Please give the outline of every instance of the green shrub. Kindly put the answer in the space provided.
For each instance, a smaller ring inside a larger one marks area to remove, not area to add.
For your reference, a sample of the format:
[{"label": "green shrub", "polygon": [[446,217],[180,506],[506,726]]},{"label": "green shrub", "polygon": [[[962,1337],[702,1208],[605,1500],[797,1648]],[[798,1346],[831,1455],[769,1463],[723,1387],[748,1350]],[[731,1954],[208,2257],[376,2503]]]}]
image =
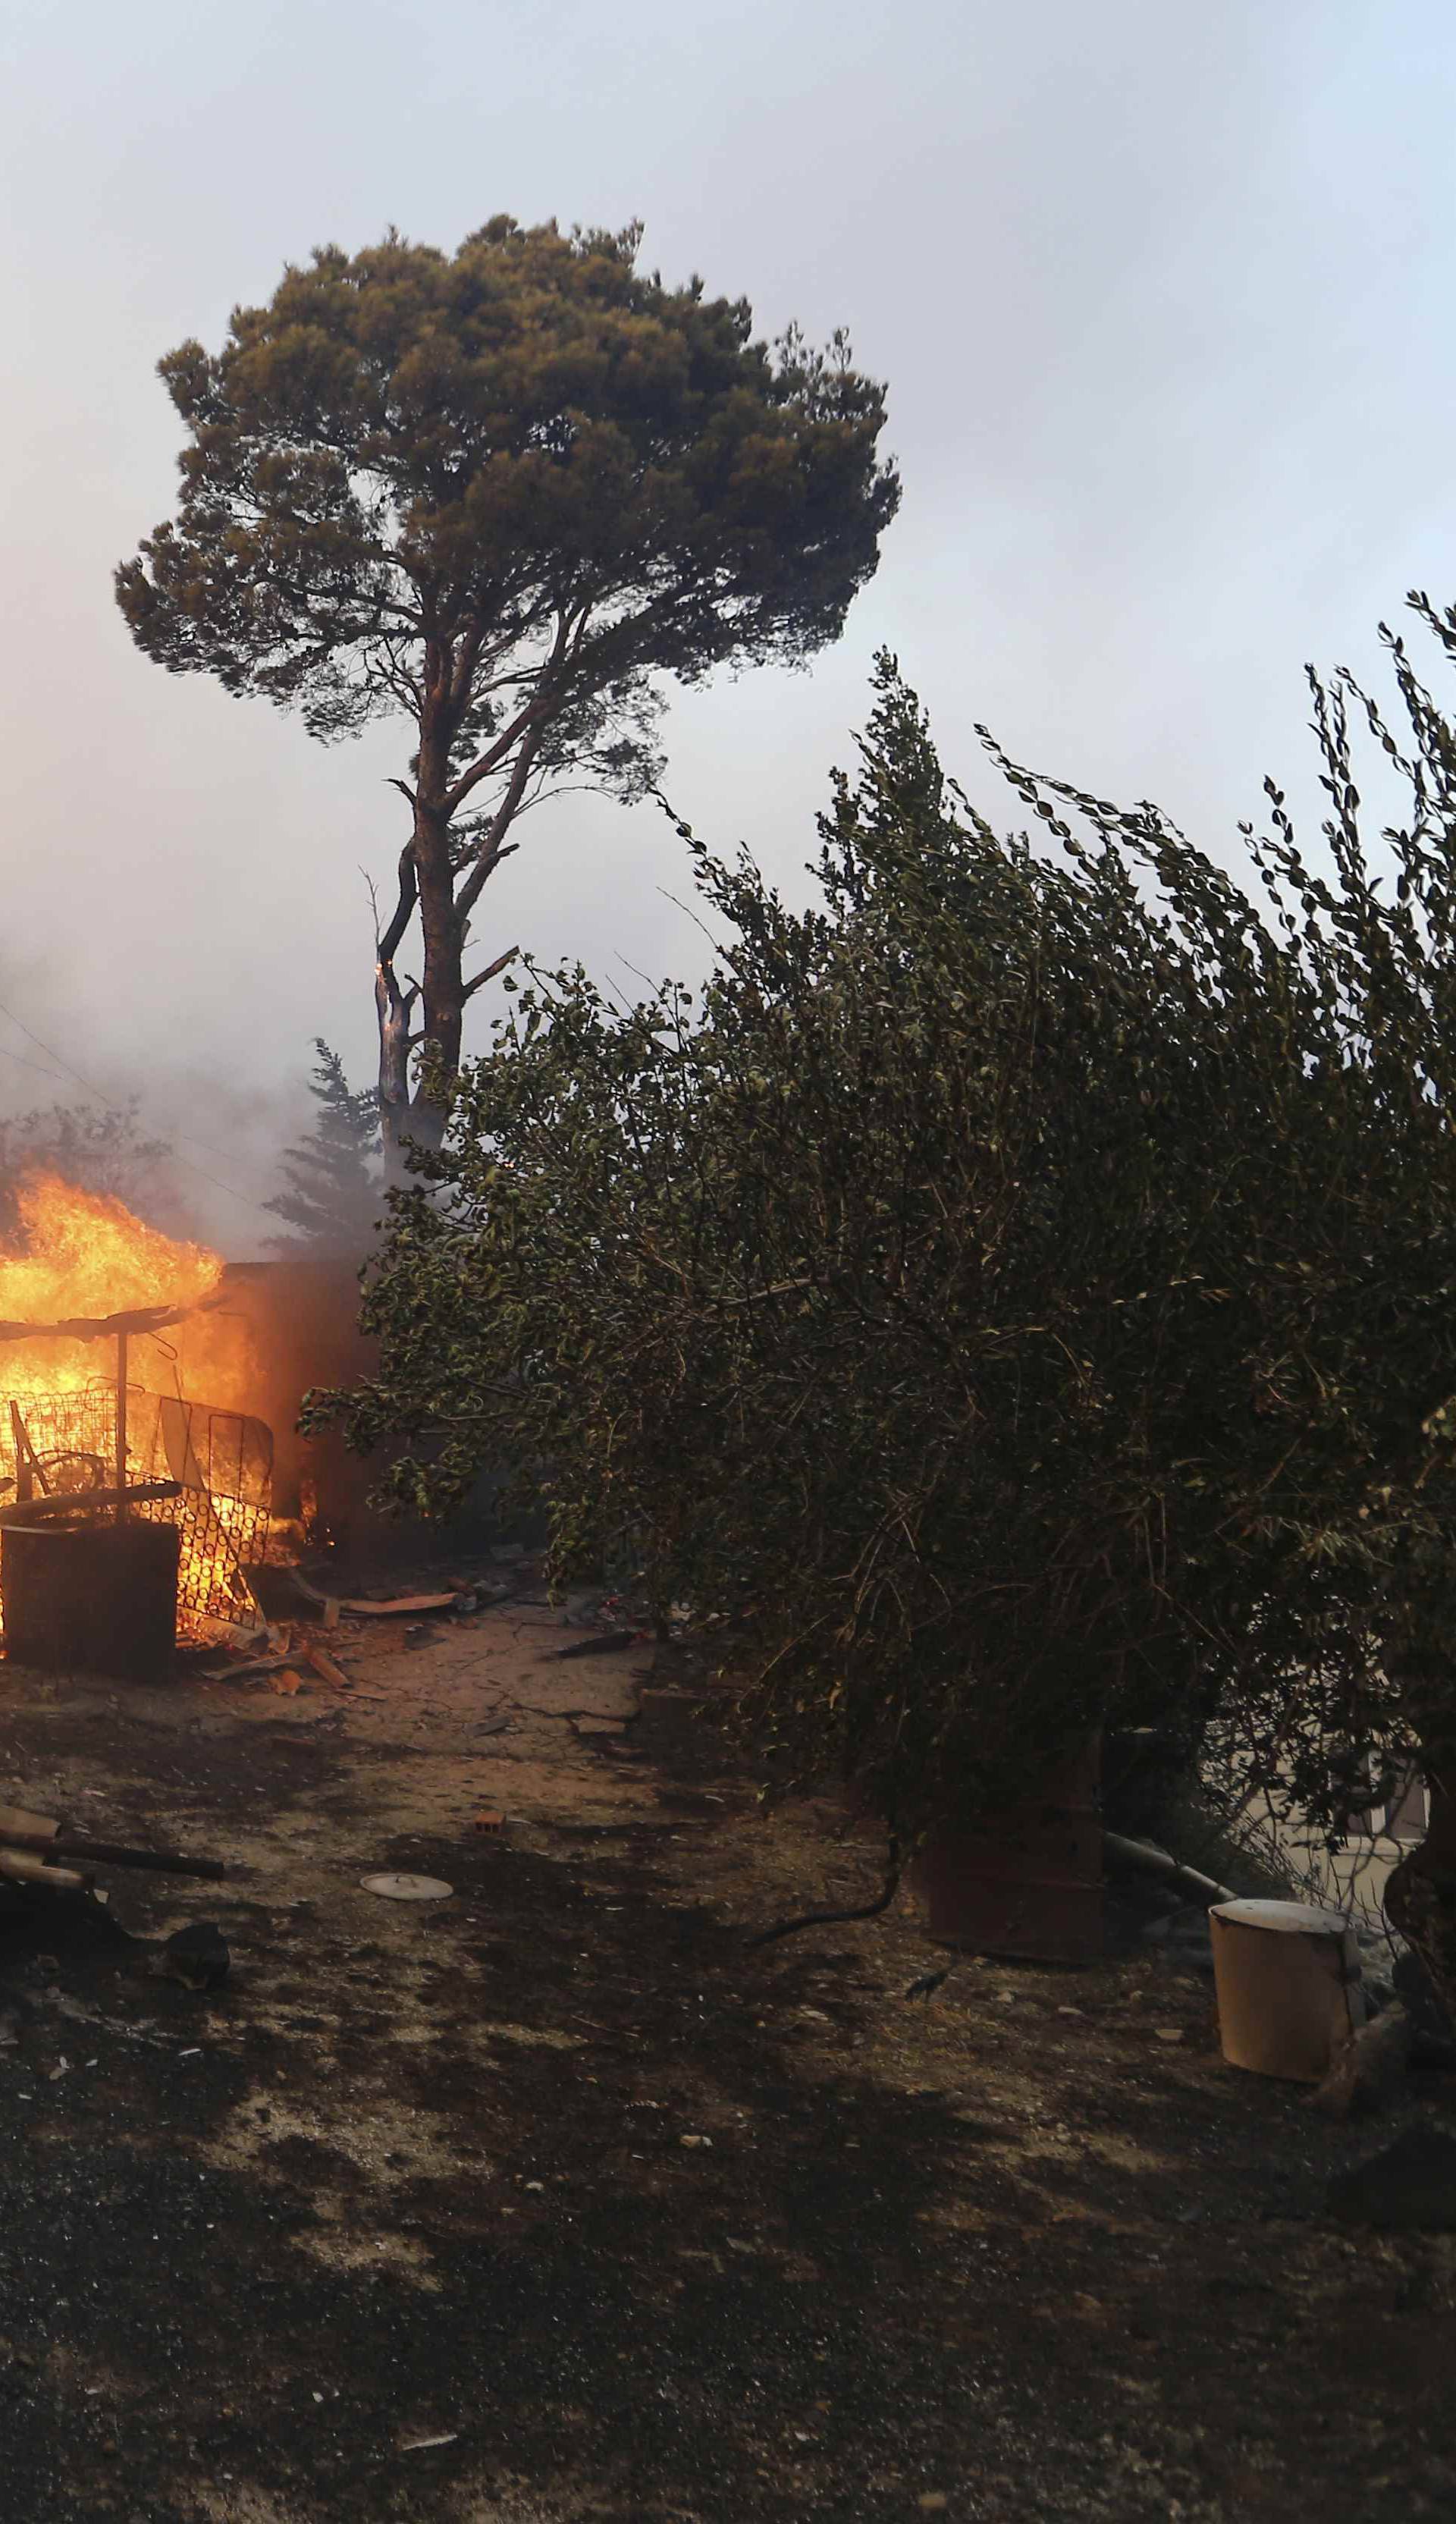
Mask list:
[{"label": "green shrub", "polygon": [[838,1771],[905,1837],[950,1807],[995,1802],[1092,1723],[1234,1724],[1249,1761],[1333,1823],[1365,1754],[1423,1741],[1430,1765],[1450,1763],[1453,1477],[1447,1406],[1456,1389],[1456,1170],[1452,1154],[1456,742],[1390,643],[1415,740],[1403,755],[1373,708],[1370,724],[1413,798],[1410,827],[1389,833],[1395,899],[1381,896],[1361,851],[1342,680],[1315,690],[1333,872],[1306,863],[1276,791],[1271,837],[1246,841],[1268,912],[1147,805],[1128,813],[994,758],[1043,826],[1043,848],[998,837],[943,774],[921,709],[886,657],[856,778],[836,775],[813,910],[791,913],[747,857],[728,866],[689,839],[704,913],[723,940],[702,1001],[672,984],[621,1008],[578,969],[532,973],[492,1051],[461,1079],[445,1149],[400,1198],[365,1306],[383,1360],[375,1383],[318,1403],[364,1447],[404,1442],[387,1486],[409,1508],[452,1506],[483,1460],[513,1459],[550,1501],[556,1569],[633,1568],[652,1606],[719,1619],[743,1712],[785,1785]]}]

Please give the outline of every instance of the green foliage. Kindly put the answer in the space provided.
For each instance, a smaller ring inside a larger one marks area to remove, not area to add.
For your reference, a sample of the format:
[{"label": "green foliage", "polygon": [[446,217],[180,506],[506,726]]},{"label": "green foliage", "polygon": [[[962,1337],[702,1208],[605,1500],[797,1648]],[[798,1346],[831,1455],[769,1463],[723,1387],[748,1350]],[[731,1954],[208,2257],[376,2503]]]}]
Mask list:
[{"label": "green foliage", "polygon": [[[1354,1758],[1421,1738],[1432,1768],[1456,1763],[1456,1695],[1450,1679],[1456,1408],[1456,738],[1389,641],[1413,740],[1406,752],[1347,677],[1312,689],[1330,814],[1328,874],[1305,861],[1277,790],[1269,835],[1245,837],[1268,914],[1149,805],[1126,812],[990,754],[1043,825],[1048,851],[996,836],[943,774],[919,706],[885,657],[856,780],[839,775],[822,831],[822,907],[791,915],[747,858],[727,866],[691,842],[704,905],[726,940],[701,1007],[673,985],[620,1010],[579,970],[533,974],[495,1048],[461,1080],[446,1146],[394,1213],[366,1304],[383,1361],[377,1382],[324,1404],[359,1446],[406,1441],[387,1485],[402,1504],[448,1509],[483,1460],[516,1459],[551,1501],[558,1572],[596,1558],[640,1569],[650,1601],[732,1619],[730,1664],[786,1782],[842,1771],[902,1830],[1006,1790],[1035,1759],[1104,1718],[1230,1727],[1255,1772],[1333,1820],[1350,1801]],[[1386,834],[1396,898],[1385,901],[1361,846],[1347,712],[1354,700],[1412,801],[1409,823]]]},{"label": "green foliage", "polygon": [[380,1137],[377,1093],[350,1089],[340,1058],[322,1039],[316,1039],[311,1092],[316,1102],[315,1124],[308,1139],[284,1151],[285,1189],[265,1206],[287,1222],[296,1234],[271,1240],[284,1253],[364,1254],[378,1221],[382,1201],[378,1162]]},{"label": "green foliage", "polygon": [[162,375],[192,440],[182,460],[182,508],[118,574],[119,600],[139,645],[170,669],[215,672],[227,688],[300,705],[315,735],[347,734],[377,712],[413,708],[422,642],[474,643],[451,748],[464,761],[521,692],[517,652],[554,624],[569,587],[590,603],[591,618],[557,673],[557,748],[577,760],[605,724],[603,696],[619,699],[646,668],[696,678],[723,657],[803,656],[839,631],[849,597],[875,566],[877,537],[897,506],[894,474],[875,463],[883,391],[853,371],[843,336],[819,355],[791,331],[772,351],[753,338],[747,303],[705,300],[701,281],[673,291],[634,268],[640,231],[572,233],[497,217],[449,256],[391,234],[355,258],[329,246],[287,273],[267,306],[235,310],[220,354],[189,341],[162,362]]},{"label": "green foliage", "polygon": [[[635,800],[655,781],[662,677],[693,684],[726,661],[802,663],[839,633],[899,500],[895,469],[877,460],[885,392],[854,368],[844,333],[817,352],[793,327],[771,347],[752,336],[751,308],[636,269],[640,230],[559,232],[497,217],[449,256],[394,234],[353,259],[331,245],[288,271],[267,306],[236,309],[218,354],[189,341],[161,364],[186,432],[180,509],[117,574],[118,601],[139,647],[170,671],[216,674],[225,689],[299,709],[315,737],[336,739],[394,711],[413,722],[414,752],[401,789],[413,819],[378,943],[382,1112],[390,1152],[401,1144],[416,1049],[449,1075],[459,1058],[464,1003],[498,964],[465,981],[461,961],[479,891],[516,843],[507,838],[524,807],[568,780]],[[421,981],[402,986],[395,961],[415,913],[421,927]],[[435,1136],[438,1101],[413,1095],[414,1136]]]}]

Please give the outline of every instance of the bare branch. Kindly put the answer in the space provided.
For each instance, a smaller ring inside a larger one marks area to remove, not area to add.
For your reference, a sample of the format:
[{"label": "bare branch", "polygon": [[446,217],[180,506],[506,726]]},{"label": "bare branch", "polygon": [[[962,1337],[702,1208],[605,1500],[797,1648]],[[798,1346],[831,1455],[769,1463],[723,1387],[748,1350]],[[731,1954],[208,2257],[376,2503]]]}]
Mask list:
[{"label": "bare branch", "polygon": [[399,898],[395,911],[385,932],[377,938],[377,953],[380,964],[390,964],[403,939],[417,902],[418,880],[412,843],[406,845],[401,853],[398,870]]},{"label": "bare branch", "polygon": [[528,729],[549,714],[549,708],[537,699],[525,705],[475,761],[455,781],[442,801],[443,811],[447,818],[453,815],[479,783],[499,767]]},{"label": "bare branch", "polygon": [[486,882],[504,854],[505,836],[517,809],[545,730],[534,733],[522,742],[503,800],[478,846],[473,868],[458,895],[458,909],[461,918],[467,917]]},{"label": "bare branch", "polygon": [[[474,788],[506,759],[516,740],[551,717],[562,699],[559,691],[543,700],[543,691],[572,654],[573,617],[569,610],[558,612],[556,632],[549,653],[534,675],[534,697],[485,752],[455,783],[444,801],[446,816],[452,815]],[[532,758],[539,745],[539,736],[529,749]]]},{"label": "bare branch", "polygon": [[517,945],[499,955],[469,982],[464,985],[461,995],[462,1003],[470,998],[478,990],[504,970],[521,952]]},{"label": "bare branch", "polygon": [[657,803],[682,840],[691,844],[696,838],[693,828],[680,816],[658,785],[655,782],[649,785],[648,793]]},{"label": "bare branch", "polygon": [[422,703],[420,686],[402,655],[398,641],[386,633],[382,635],[382,651],[374,659],[375,669],[388,689],[392,691],[403,705],[417,714]]}]

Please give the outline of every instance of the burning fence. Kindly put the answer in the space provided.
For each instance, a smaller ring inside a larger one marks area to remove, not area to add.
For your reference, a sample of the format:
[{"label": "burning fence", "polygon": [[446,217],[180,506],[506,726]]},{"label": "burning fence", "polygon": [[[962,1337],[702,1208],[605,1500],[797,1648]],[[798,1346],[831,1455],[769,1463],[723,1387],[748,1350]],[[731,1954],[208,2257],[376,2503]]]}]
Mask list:
[{"label": "burning fence", "polygon": [[211,1622],[246,1623],[254,1613],[245,1572],[267,1558],[272,1465],[272,1434],[259,1420],[145,1390],[128,1383],[125,1389],[124,1481],[114,1477],[120,1383],[101,1378],[82,1389],[51,1396],[9,1395],[0,1354],[0,1498],[20,1506],[64,1499],[68,1515],[121,1506],[127,1514],[175,1525],[178,1530],[177,1629],[181,1638],[207,1636]]},{"label": "burning fence", "polygon": [[[78,1539],[137,1523],[175,1533],[175,1632],[186,1639],[211,1636],[214,1624],[247,1622],[254,1612],[246,1572],[267,1558],[272,1486],[272,1436],[265,1423],[240,1406],[259,1385],[253,1332],[246,1318],[226,1307],[220,1257],[149,1228],[113,1199],[41,1176],[17,1195],[25,1250],[0,1257],[0,1515],[6,1529],[6,1586],[23,1571],[25,1585],[69,1589],[101,1583],[103,1566],[121,1568],[119,1544],[85,1548]],[[172,1545],[159,1534],[154,1544],[137,1535],[124,1547],[128,1568],[166,1565],[171,1588]],[[64,1558],[66,1574],[38,1575]]]}]

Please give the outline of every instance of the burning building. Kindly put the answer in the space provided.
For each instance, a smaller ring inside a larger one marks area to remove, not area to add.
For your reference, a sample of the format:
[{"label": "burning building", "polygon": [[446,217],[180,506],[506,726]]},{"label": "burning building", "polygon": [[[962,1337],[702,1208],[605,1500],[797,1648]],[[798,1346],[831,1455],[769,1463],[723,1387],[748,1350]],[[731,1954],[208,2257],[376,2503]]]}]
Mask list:
[{"label": "burning building", "polygon": [[[260,1618],[249,1572],[293,1555],[301,1526],[339,1561],[371,1565],[419,1551],[418,1529],[375,1514],[367,1500],[376,1470],[350,1455],[337,1432],[306,1440],[298,1431],[299,1406],[309,1387],[347,1384],[373,1367],[372,1345],[359,1332],[358,1265],[345,1256],[230,1264],[204,1246],[165,1235],[111,1198],[39,1172],[17,1190],[18,1231],[0,1248],[0,1584],[9,1652],[18,1657],[14,1577],[29,1557],[91,1572],[54,1580],[62,1595],[83,1589],[111,1597],[110,1625],[126,1588],[121,1566],[171,1547],[140,1538],[146,1528],[175,1534],[175,1637],[207,1642]],[[86,1666],[89,1643],[73,1640],[71,1655],[33,1661]],[[129,1544],[99,1539],[121,1527],[131,1531]],[[65,1545],[50,1548],[35,1529],[67,1535]],[[150,1648],[136,1664],[155,1666]]]},{"label": "burning building", "polygon": [[[5,1536],[0,1592],[24,1591],[27,1631],[42,1609],[97,1589],[101,1552],[120,1578],[122,1559],[155,1604],[159,1586],[174,1592],[174,1634],[199,1640],[254,1616],[248,1572],[267,1557],[274,1470],[272,1432],[256,1404],[268,1387],[255,1308],[236,1298],[220,1256],[149,1228],[116,1200],[40,1174],[19,1189],[20,1249],[0,1255],[0,1513]],[[98,1544],[133,1525],[165,1533]],[[124,1583],[110,1613],[124,1630]],[[6,1601],[8,1629],[21,1606]]]}]

